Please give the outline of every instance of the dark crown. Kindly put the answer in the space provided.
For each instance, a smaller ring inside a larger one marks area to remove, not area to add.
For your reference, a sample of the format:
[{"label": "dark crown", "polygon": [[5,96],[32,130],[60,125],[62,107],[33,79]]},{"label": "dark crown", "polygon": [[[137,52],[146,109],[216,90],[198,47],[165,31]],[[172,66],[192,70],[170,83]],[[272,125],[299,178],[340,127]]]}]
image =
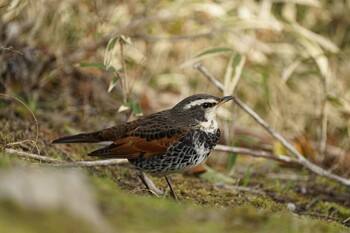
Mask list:
[{"label": "dark crown", "polygon": [[216,106],[220,105],[220,104],[232,99],[232,96],[227,96],[223,98],[220,98],[206,94],[197,94],[188,97],[183,100],[176,105],[170,110],[173,115],[176,116],[176,120],[184,122],[191,124],[195,124],[199,122],[205,122],[209,119],[206,118],[206,113],[216,111]]},{"label": "dark crown", "polygon": [[208,107],[212,107],[219,103],[220,102],[220,98],[206,94],[197,94],[188,97],[184,99],[172,108],[174,109],[178,110],[176,111],[186,110],[197,107],[202,106],[206,108]]}]

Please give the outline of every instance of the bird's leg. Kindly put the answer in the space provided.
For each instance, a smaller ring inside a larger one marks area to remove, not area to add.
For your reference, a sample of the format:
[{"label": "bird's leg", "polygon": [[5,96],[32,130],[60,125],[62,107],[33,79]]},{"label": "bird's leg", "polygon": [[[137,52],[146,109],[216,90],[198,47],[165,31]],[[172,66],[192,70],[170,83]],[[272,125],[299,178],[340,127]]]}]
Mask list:
[{"label": "bird's leg", "polygon": [[170,181],[167,176],[164,176],[168,185],[170,189],[170,193],[172,197],[175,201],[179,201],[178,200],[176,193],[174,191]]},{"label": "bird's leg", "polygon": [[149,191],[153,194],[159,195],[163,195],[164,193],[164,192],[157,188],[153,182],[149,177],[147,177],[145,173],[141,171],[137,170],[136,171],[137,175],[138,175],[143,183]]}]

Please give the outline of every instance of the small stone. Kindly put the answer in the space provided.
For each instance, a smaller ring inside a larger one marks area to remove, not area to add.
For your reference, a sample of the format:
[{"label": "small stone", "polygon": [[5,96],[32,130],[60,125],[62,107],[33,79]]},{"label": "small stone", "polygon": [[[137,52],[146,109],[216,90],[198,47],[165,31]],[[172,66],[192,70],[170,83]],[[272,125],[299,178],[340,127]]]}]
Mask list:
[{"label": "small stone", "polygon": [[293,203],[289,202],[288,204],[287,202],[287,208],[289,211],[294,212],[296,209],[296,205]]}]

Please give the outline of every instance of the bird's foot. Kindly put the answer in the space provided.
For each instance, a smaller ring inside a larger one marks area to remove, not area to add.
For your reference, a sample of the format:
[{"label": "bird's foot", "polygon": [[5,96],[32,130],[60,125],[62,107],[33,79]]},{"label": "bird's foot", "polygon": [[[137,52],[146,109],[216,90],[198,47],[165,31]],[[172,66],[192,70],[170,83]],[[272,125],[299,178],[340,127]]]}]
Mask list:
[{"label": "bird's foot", "polygon": [[178,202],[179,200],[174,190],[173,189],[172,185],[170,181],[167,176],[164,176],[168,185],[170,189],[170,194],[174,200]]},{"label": "bird's foot", "polygon": [[156,196],[163,196],[164,194],[164,192],[156,187],[152,180],[143,172],[139,171],[137,171],[137,175],[139,176],[143,183],[146,187],[150,193]]}]

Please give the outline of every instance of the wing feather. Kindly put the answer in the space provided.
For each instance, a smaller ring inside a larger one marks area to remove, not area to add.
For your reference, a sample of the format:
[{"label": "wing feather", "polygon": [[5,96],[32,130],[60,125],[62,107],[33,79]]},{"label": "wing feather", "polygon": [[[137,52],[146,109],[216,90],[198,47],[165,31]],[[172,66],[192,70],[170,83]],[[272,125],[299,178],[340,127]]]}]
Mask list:
[{"label": "wing feather", "polygon": [[103,148],[94,151],[89,154],[90,156],[94,156],[114,158],[129,158],[127,159],[142,157],[148,158],[160,154],[165,153],[169,147],[185,136],[188,132],[189,128],[177,126],[178,125],[171,115],[168,109],[164,111],[156,113],[144,118],[113,127],[91,133],[87,133],[65,137],[54,140],[53,143],[99,143],[108,141],[112,141],[113,143]]},{"label": "wing feather", "polygon": [[[134,131],[129,133],[130,136],[125,137],[116,139],[112,144],[107,147],[92,152],[88,155],[95,156],[102,156],[118,158],[134,158],[143,157],[148,158],[153,156],[159,154],[165,153],[169,147],[186,135],[187,130],[174,129],[170,129],[165,131],[163,129],[161,133],[157,133],[157,130],[153,130],[152,133],[148,133],[144,132],[141,135],[143,136],[132,136]],[[160,138],[158,135],[164,136]],[[140,135],[137,132],[136,135]],[[170,137],[167,135],[171,135]]]}]

